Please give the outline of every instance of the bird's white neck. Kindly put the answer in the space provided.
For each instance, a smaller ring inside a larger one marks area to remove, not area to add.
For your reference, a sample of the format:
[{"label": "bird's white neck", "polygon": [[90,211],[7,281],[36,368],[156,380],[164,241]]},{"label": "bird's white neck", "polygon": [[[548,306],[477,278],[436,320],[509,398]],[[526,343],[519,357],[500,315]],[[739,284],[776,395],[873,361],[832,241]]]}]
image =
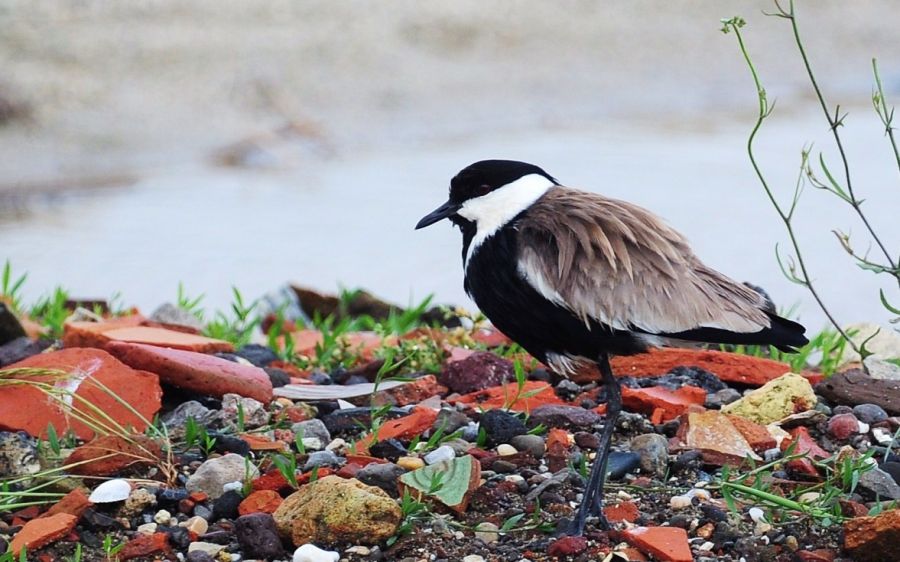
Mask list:
[{"label": "bird's white neck", "polygon": [[485,240],[494,234],[519,214],[533,204],[547,191],[554,186],[554,182],[539,174],[528,174],[485,195],[466,201],[458,212],[459,215],[476,224],[476,232],[468,249],[465,264],[466,268],[473,254]]}]

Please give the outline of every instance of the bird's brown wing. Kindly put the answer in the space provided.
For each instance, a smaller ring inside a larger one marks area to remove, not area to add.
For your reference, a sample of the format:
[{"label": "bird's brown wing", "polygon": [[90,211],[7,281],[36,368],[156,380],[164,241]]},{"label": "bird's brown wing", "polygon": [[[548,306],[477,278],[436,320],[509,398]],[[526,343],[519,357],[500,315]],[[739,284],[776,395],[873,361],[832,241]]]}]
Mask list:
[{"label": "bird's brown wing", "polygon": [[617,329],[634,329],[653,334],[670,334],[705,328],[744,333],[756,332],[770,326],[771,321],[762,309],[765,303],[759,294],[704,265],[693,253],[684,238],[647,210],[626,202],[563,187],[555,187],[540,198],[519,221],[519,273],[546,297],[568,308],[587,323],[592,319]]}]

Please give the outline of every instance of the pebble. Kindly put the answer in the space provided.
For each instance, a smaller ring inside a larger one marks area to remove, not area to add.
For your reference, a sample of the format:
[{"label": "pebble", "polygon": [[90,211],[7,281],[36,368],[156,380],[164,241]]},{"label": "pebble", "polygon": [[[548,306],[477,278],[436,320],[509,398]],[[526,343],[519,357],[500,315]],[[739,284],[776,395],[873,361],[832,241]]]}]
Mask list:
[{"label": "pebble", "polygon": [[496,451],[501,456],[508,456],[515,455],[519,451],[513,446],[505,443],[497,446]]},{"label": "pebble", "polygon": [[212,520],[225,519],[235,519],[238,514],[238,507],[244,497],[237,491],[230,491],[221,495],[218,499],[214,501],[212,513]]},{"label": "pebble", "polygon": [[622,478],[626,474],[633,471],[639,467],[641,459],[640,455],[632,452],[610,451],[607,469],[608,473],[607,477],[611,480],[616,480]]},{"label": "pebble", "polygon": [[[188,562],[213,562],[215,559],[207,553],[201,550],[196,550],[193,552],[189,552],[186,558]],[[178,553],[179,555],[182,553]]]},{"label": "pebble", "polygon": [[201,517],[207,521],[211,520],[212,516],[213,516],[213,512],[210,508],[203,505],[197,505],[194,507],[193,514],[196,516]]},{"label": "pebble", "polygon": [[258,469],[243,457],[239,455],[230,453],[223,456],[207,460],[188,479],[185,486],[189,492],[205,492],[213,501],[225,493],[224,485],[233,482],[242,482],[248,477],[255,478],[258,474]]},{"label": "pebble", "polygon": [[207,554],[210,556],[214,557],[226,547],[218,544],[198,541],[196,542],[191,542],[188,547],[188,553],[199,551]]},{"label": "pebble", "polygon": [[293,424],[290,429],[297,435],[304,439],[309,438],[317,438],[323,445],[331,442],[332,438],[331,434],[322,420],[316,418],[314,419],[298,422]]},{"label": "pebble", "polygon": [[474,532],[475,537],[488,544],[495,542],[499,539],[499,527],[493,523],[489,522],[483,522],[476,525]]},{"label": "pebble", "polygon": [[416,457],[402,456],[397,461],[397,465],[403,468],[408,471],[416,470],[425,466],[425,462],[420,458]]},{"label": "pebble", "polygon": [[136,528],[136,532],[140,534],[144,534],[151,535],[156,532],[158,527],[157,523],[147,523],[140,525]]},{"label": "pebble", "polygon": [[279,537],[274,517],[267,513],[254,513],[239,517],[235,522],[234,532],[243,552],[250,558],[270,560],[283,558],[284,554],[283,546]]},{"label": "pebble", "polygon": [[517,417],[509,413],[499,409],[494,409],[481,414],[480,425],[486,433],[490,441],[494,443],[509,443],[515,436],[527,434],[527,429],[523,421]]},{"label": "pebble", "polygon": [[373,550],[365,546],[360,545],[356,545],[349,548],[345,550],[345,553],[350,554],[356,554],[362,556],[369,556]]},{"label": "pebble", "polygon": [[423,459],[425,463],[431,465],[452,460],[456,455],[454,449],[446,445],[442,445],[424,456]]},{"label": "pebble", "polygon": [[731,403],[741,398],[741,392],[729,387],[717,391],[708,395],[704,406],[709,409],[719,409],[723,406]]},{"label": "pebble", "polygon": [[870,424],[882,421],[888,418],[887,412],[881,407],[877,405],[868,403],[855,406],[852,411],[853,413],[861,422]]},{"label": "pebble", "polygon": [[172,516],[170,512],[166,510],[160,510],[154,515],[153,520],[160,525],[169,525],[172,519]]},{"label": "pebble", "polygon": [[312,544],[305,544],[296,549],[293,555],[292,562],[338,562],[340,556],[338,552],[323,550]]},{"label": "pebble", "polygon": [[630,448],[640,456],[640,464],[641,470],[645,473],[660,476],[665,476],[668,468],[668,441],[664,436],[653,433],[637,435],[631,442]]},{"label": "pebble", "polygon": [[856,417],[851,413],[835,414],[827,423],[827,430],[829,435],[839,440],[846,440],[852,435],[860,430],[860,426]]},{"label": "pebble", "polygon": [[144,488],[137,488],[131,492],[122,509],[122,515],[128,517],[132,517],[140,514],[151,506],[156,505],[157,501],[157,496]]},{"label": "pebble", "polygon": [[538,459],[544,456],[546,449],[544,438],[538,435],[527,434],[514,437],[509,443],[519,451],[525,452]]},{"label": "pebble", "polygon": [[323,451],[317,451],[309,454],[307,461],[303,466],[302,470],[306,472],[319,467],[337,467],[341,466],[346,462],[345,459],[338,457],[332,450],[327,450]]},{"label": "pebble", "polygon": [[405,455],[407,451],[402,442],[394,438],[385,440],[381,440],[370,447],[370,453],[374,456],[388,460],[395,463],[400,457]]},{"label": "pebble", "polygon": [[468,555],[464,557],[463,556],[462,562],[485,562],[485,558],[479,555]]},{"label": "pebble", "polygon": [[881,500],[896,500],[900,499],[900,487],[891,475],[879,468],[874,468],[861,474],[859,478],[859,491],[864,494],[868,494],[873,500],[877,497]]},{"label": "pebble", "polygon": [[208,522],[203,518],[196,515],[179,524],[179,526],[183,527],[190,532],[198,536],[206,533],[208,529]]},{"label": "pebble", "polygon": [[365,484],[379,487],[389,493],[396,493],[398,479],[406,472],[403,467],[393,463],[371,463],[359,470],[355,477]]}]

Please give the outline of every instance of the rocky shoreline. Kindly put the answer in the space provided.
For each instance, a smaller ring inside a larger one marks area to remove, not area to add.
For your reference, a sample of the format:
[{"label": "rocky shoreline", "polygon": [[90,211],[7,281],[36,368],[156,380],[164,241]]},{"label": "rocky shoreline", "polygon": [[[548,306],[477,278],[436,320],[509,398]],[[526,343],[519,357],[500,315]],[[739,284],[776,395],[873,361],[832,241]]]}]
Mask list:
[{"label": "rocky shoreline", "polygon": [[136,310],[110,310],[109,303],[64,300],[28,315],[12,298],[0,300],[0,548],[0,560],[154,560],[433,561],[655,560],[672,562],[889,560],[900,531],[900,446],[900,373],[897,334],[888,334],[878,355],[828,373],[791,367],[773,359],[718,350],[668,349],[614,360],[613,369],[622,382],[625,411],[617,424],[604,511],[614,529],[604,532],[591,520],[584,538],[559,533],[576,509],[604,419],[604,398],[590,371],[568,380],[551,373],[494,330],[462,312],[421,306],[403,311],[360,291],[336,297],[288,286],[250,305],[237,296],[231,313],[205,318],[195,301],[183,297],[146,317]]}]

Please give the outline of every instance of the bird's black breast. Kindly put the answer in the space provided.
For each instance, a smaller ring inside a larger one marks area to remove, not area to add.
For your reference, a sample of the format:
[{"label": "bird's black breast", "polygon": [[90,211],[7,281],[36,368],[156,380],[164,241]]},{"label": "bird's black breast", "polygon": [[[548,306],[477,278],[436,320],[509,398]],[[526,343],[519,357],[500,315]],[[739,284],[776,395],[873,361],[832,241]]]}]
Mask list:
[{"label": "bird's black breast", "polygon": [[[547,362],[547,353],[595,358],[602,352],[620,355],[638,353],[646,350],[646,344],[630,332],[612,329],[608,326],[592,321],[587,324],[567,309],[547,299],[536,290],[518,271],[519,253],[516,219],[483,241],[473,252],[465,272],[465,289],[488,319],[500,330],[541,361]],[[466,250],[471,242],[470,238],[464,242]]]}]

